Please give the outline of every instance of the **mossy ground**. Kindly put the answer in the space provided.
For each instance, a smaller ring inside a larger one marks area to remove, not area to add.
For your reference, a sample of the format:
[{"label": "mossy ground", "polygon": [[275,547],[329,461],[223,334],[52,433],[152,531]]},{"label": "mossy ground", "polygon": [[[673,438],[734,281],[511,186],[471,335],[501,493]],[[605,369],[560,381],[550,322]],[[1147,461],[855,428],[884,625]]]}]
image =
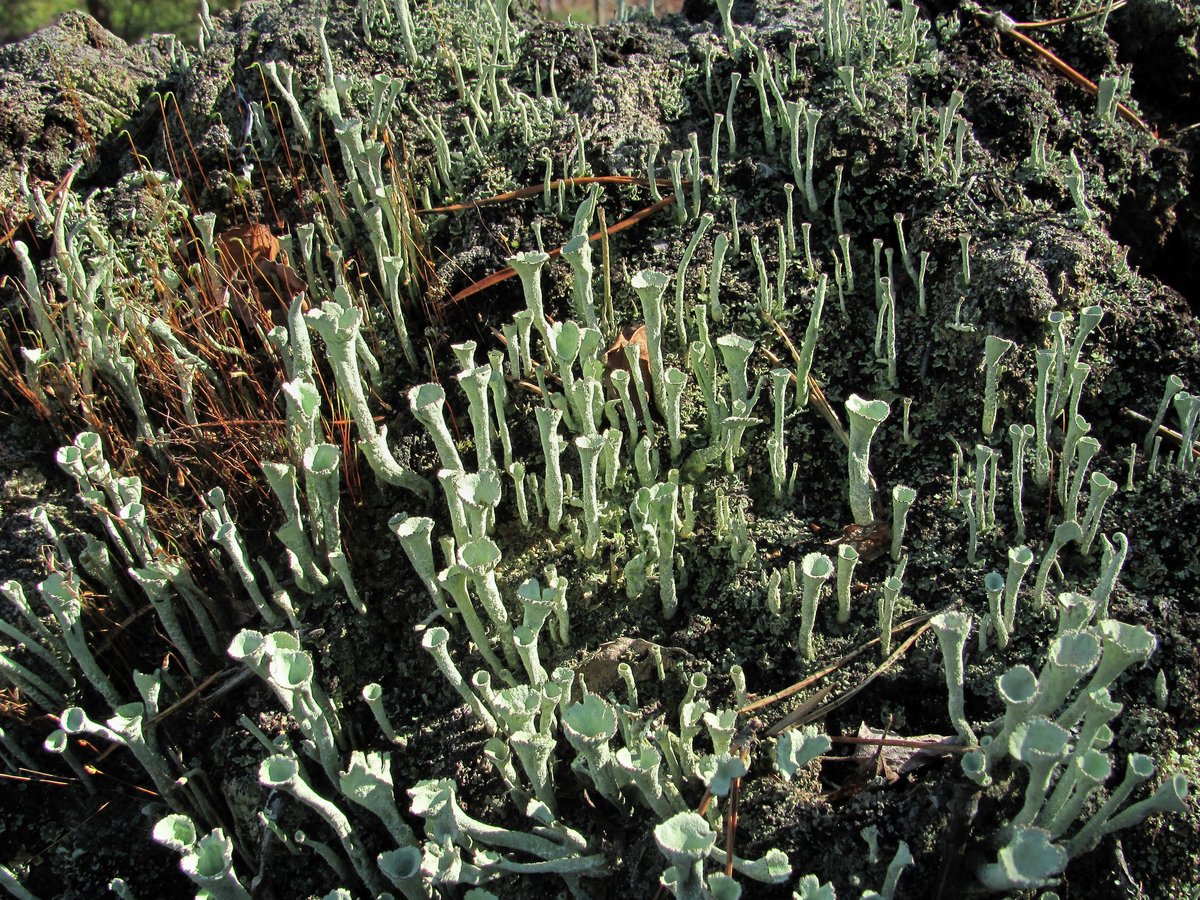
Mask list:
[{"label": "mossy ground", "polygon": [[[1095,466],[1123,484],[1127,450],[1145,431],[1124,409],[1152,414],[1168,373],[1200,386],[1199,298],[1178,255],[1198,242],[1196,204],[1188,195],[1190,135],[1172,98],[1140,90],[1153,37],[1137,36],[1132,95],[1161,137],[1094,117],[1095,101],[964,11],[934,20],[929,51],[908,66],[877,70],[868,85],[869,109],[859,113],[814,48],[820,10],[766,2],[735,4],[734,17],[787,64],[789,43],[800,43],[795,90],[823,112],[816,147],[817,212],[810,214],[798,185],[795,221],[811,221],[818,268],[832,276],[834,167],[842,166],[841,216],[852,239],[858,289],[846,293],[844,315],[832,285],[813,371],[836,410],[852,392],[893,401],[893,412],[872,453],[872,472],[883,489],[900,482],[919,489],[909,520],[903,617],[956,604],[984,612],[983,576],[1013,543],[1006,493],[1001,492],[1000,528],[983,536],[978,567],[965,562],[966,528],[951,495],[951,437],[972,447],[979,431],[984,334],[1016,340],[1001,382],[1001,423],[1033,421],[1034,349],[1046,344],[1046,314],[1101,304],[1107,316],[1088,348],[1091,370],[1081,405],[1104,449]],[[818,614],[817,660],[808,664],[796,654],[797,601],[778,619],[764,613],[763,574],[829,546],[847,523],[844,448],[813,412],[789,419],[787,439],[799,472],[795,497],[773,500],[765,445],[753,438],[735,474],[712,469],[697,482],[700,533],[681,544],[687,581],[678,618],[664,622],[653,590],[633,603],[610,577],[625,558],[620,536],[608,534],[597,563],[585,564],[562,535],[503,527],[504,592],[552,562],[571,580],[572,646],[555,648],[548,662],[584,664],[600,646],[621,637],[656,641],[683,672],[707,671],[712,706],[732,703],[727,667],[740,663],[754,694],[778,691],[877,635],[876,600],[890,560],[860,564],[850,624],[837,627],[829,599]],[[330,207],[315,172],[334,147],[304,155],[297,140],[258,160],[248,189],[227,156],[242,115],[238,98],[266,100],[255,62],[290,59],[307,95],[322,82],[315,16],[327,12],[335,69],[365,81],[382,71],[408,79],[396,126],[398,160],[418,197],[431,151],[412,113],[458,121],[459,100],[441,48],[458,48],[466,66],[478,23],[459,3],[417,8],[429,59],[408,67],[394,34],[377,22],[373,42],[364,41],[357,17],[312,1],[288,5],[266,0],[236,12],[190,68],[143,87],[172,91],[180,107],[165,126],[157,101],[144,96],[124,125],[150,165],[183,178],[187,203],[218,214],[219,228],[259,220],[281,234]],[[569,113],[579,114],[592,174],[642,174],[647,143],[684,149],[693,130],[707,159],[713,112],[725,112],[730,73],[748,68],[728,57],[715,8],[692,2],[677,17],[614,24],[594,32],[595,54],[584,30],[517,14],[527,31],[509,81],[530,94],[551,78],[566,113],[534,128],[531,143],[511,118],[466,159],[451,203],[541,183],[545,150],[559,172],[576,139]],[[413,497],[374,486],[369,467],[348,457],[344,533],[370,617],[331,602],[304,609],[304,639],[357,747],[382,747],[376,726],[357,697],[363,683],[380,681],[407,750],[394,756],[398,788],[425,777],[454,777],[465,806],[489,823],[522,825],[482,752],[483,735],[420,649],[415,631],[429,604],[385,522],[396,510],[419,511]],[[917,861],[901,880],[899,897],[957,897],[972,890],[974,866],[995,856],[991,838],[1018,806],[1023,776],[975,796],[953,762],[937,762],[890,782],[833,759],[797,783],[782,782],[760,752],[744,782],[739,854],[785,849],[797,873],[815,872],[845,897],[878,886],[897,840],[907,840]],[[1200,777],[1200,592],[1198,482],[1168,470],[1149,478],[1140,459],[1133,491],[1121,490],[1106,507],[1103,531],[1125,530],[1132,548],[1111,612],[1157,633],[1160,647],[1150,666],[1122,681],[1116,745]],[[412,313],[430,368],[407,369],[385,327],[372,337],[388,378],[373,400],[389,415],[389,436],[418,471],[436,470],[436,454],[405,409],[406,387],[453,372],[449,344],[470,338],[493,349],[493,332],[524,304],[515,278],[457,304],[446,298],[534,244],[535,225],[548,248],[567,238],[578,193],[558,216],[538,198],[426,219],[427,289]],[[4,792],[5,863],[26,867],[35,894],[83,897],[119,874],[143,897],[185,894],[173,856],[149,842],[140,775],[117,753],[105,758],[98,796],[33,779]],[[189,766],[198,765],[227,806],[227,825],[259,859],[237,861],[246,879],[265,871],[258,897],[321,895],[335,884],[324,867],[257,838],[259,748],[236,721],[245,712],[270,734],[290,727],[265,687],[246,681],[230,693],[202,699],[165,726]],[[698,246],[685,280],[688,297],[704,297],[715,233],[729,230],[735,196],[742,252],[728,257],[720,297],[729,315],[714,332],[737,331],[787,355],[758,312],[759,278],[749,245],[761,241],[773,284],[776,232],[785,211],[786,160],[765,150],[754,87],[744,78],[735,108],[737,151],[722,140],[721,193],[703,195],[718,224]],[[1131,828],[1070,865],[1060,895],[1175,897],[1200,881],[1196,813]],[[90,191],[125,248],[167,268],[191,262],[184,214],[117,180],[140,166],[124,135],[106,134],[74,189]],[[860,722],[903,736],[950,733],[939,651],[929,636],[822,725],[830,735],[857,735]],[[645,810],[626,820],[586,791],[562,764],[557,782],[565,816],[610,855],[614,875],[588,886],[594,897],[651,895],[663,867]],[[141,470],[162,502],[158,520],[197,553],[195,494],[227,471],[280,452],[278,427],[239,433],[236,445],[179,443],[180,470]],[[915,288],[896,259],[898,385],[873,353],[872,239],[895,247],[894,214],[900,212],[911,248],[929,251],[926,314],[918,314]],[[644,267],[673,272],[697,222],[676,223],[669,209],[611,239],[611,283],[618,324],[639,319],[627,277]],[[91,528],[48,459],[82,424],[72,409],[35,428],[15,401],[10,471],[42,470],[48,487],[35,493],[65,534]],[[938,109],[956,88],[964,93],[966,172],[925,171],[907,139],[907,112],[924,95]],[[1054,627],[1024,614],[1009,649],[968,653],[967,715],[984,723],[1001,712],[994,678],[1019,661],[1037,669]],[[146,618],[118,625],[100,598],[90,620],[96,634],[117,633],[104,663],[116,672],[161,665],[165,646]],[[2,504],[9,532],[2,575],[37,581],[38,535],[22,516],[36,501],[14,486]],[[1125,44],[1078,25],[1045,36],[1060,54],[1093,75],[1122,66]],[[745,500],[758,555],[741,569],[711,531],[716,493]],[[250,481],[227,485],[251,546],[266,547],[274,524],[262,493]],[[643,713],[674,720],[684,681],[674,670],[665,682],[642,680]],[[541,451],[528,397],[518,395],[510,420],[516,456],[536,460]],[[780,321],[797,340],[806,326],[809,284],[794,264]],[[1094,222],[1083,225],[1062,179],[1071,150],[1083,165]],[[1140,2],[1163,22],[1163,47],[1196,31],[1186,7]],[[247,334],[249,365],[270,405],[283,375]],[[650,203],[644,190],[606,190],[603,203],[609,225]],[[1092,589],[1096,553],[1064,557],[1062,588]],[[547,311],[559,319],[572,309],[565,264],[547,278]],[[503,897],[557,896],[558,881],[509,879],[493,886]],[[1032,541],[1055,521],[1046,492],[1026,496]],[[1039,173],[1026,164],[1036,120],[1045,120],[1051,165]],[[866,654],[830,678],[836,695],[870,673],[878,656]],[[31,710],[19,732],[33,748],[51,725]],[[861,828],[878,825],[884,859],[868,863]],[[962,285],[959,234],[971,233],[971,285]],[[1170,688],[1165,710],[1154,707],[1154,673],[1161,668]],[[286,827],[321,828],[292,806],[282,813]],[[900,440],[900,400],[911,397],[910,443]],[[1048,18],[1057,10],[1044,4],[1012,11],[1016,18]],[[790,896],[790,889],[747,884],[747,896]],[[465,401],[452,394],[451,409],[466,432]],[[115,433],[129,427],[117,405],[109,403]],[[362,821],[367,844],[383,846],[382,835]],[[445,531],[445,509],[424,510]],[[847,781],[862,788],[822,799]],[[1110,34],[1131,31],[1116,13]],[[688,450],[706,443],[693,429]]]}]

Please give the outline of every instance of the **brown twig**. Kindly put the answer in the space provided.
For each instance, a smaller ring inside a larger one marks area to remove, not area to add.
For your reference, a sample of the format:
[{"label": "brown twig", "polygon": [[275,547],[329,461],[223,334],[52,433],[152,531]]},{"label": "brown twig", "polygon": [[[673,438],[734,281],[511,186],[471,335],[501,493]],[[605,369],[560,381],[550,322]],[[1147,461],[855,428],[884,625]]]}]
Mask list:
[{"label": "brown twig", "polygon": [[[53,775],[49,773],[43,773],[22,767],[21,771],[30,773],[38,777],[32,777],[21,775],[17,775],[6,773],[0,773],[0,777],[11,781],[28,782],[35,782],[41,784],[49,784],[59,786],[68,786],[79,779],[67,776]],[[68,778],[68,780],[59,780],[63,778]]]},{"label": "brown twig", "polygon": [[[893,666],[931,626],[931,615],[924,617],[926,621],[911,635],[882,663],[856,685],[822,706],[817,705],[823,698],[818,695],[798,709],[783,717],[764,733],[764,737],[771,737],[821,718],[847,702],[868,686],[873,680]],[[826,694],[832,689],[827,687]]]},{"label": "brown twig", "polygon": [[734,849],[736,840],[736,832],[738,823],[741,777],[732,780],[730,791],[730,799],[726,825],[726,834],[725,851],[726,855],[725,868],[726,876],[732,878],[733,872]]},{"label": "brown twig", "polygon": [[958,745],[954,745],[933,741],[922,741],[892,738],[880,738],[845,736],[828,736],[832,743],[876,746],[899,747],[912,749],[931,750],[955,753],[966,753],[976,748]]},{"label": "brown twig", "polygon": [[[790,713],[763,733],[763,737],[772,737],[794,726],[820,717],[853,696],[901,657],[930,626],[928,621],[934,614],[926,614],[908,620],[893,628],[891,633],[896,634],[919,624],[919,628],[882,664],[855,687],[824,706],[818,706],[833,691],[833,685],[826,685],[799,708]],[[875,638],[842,657],[823,670],[781,691],[738,709],[739,716],[771,705],[808,687],[835,671],[879,642],[881,638]],[[732,877],[740,783],[739,778],[732,781],[725,845],[725,874]],[[836,741],[917,747],[921,749],[939,748],[944,745],[886,739],[850,739],[832,738]],[[696,810],[701,816],[705,814],[714,797],[711,790],[706,787]],[[665,897],[665,889],[661,884],[653,896],[657,900]],[[749,747],[737,748],[743,761],[747,760]]]},{"label": "brown twig", "polygon": [[[1160,425],[1158,429],[1158,434],[1167,438],[1182,447],[1183,437],[1181,433],[1173,430],[1165,425]],[[1123,408],[1122,413],[1135,420],[1147,424],[1153,424],[1150,418],[1129,408]],[[1200,457],[1200,447],[1193,441],[1191,451],[1194,456]]]},{"label": "brown twig", "polygon": [[602,318],[606,320],[609,327],[615,327],[612,299],[611,265],[610,250],[605,210],[603,204],[597,204],[597,214],[601,235],[602,289]]},{"label": "brown twig", "polygon": [[784,716],[764,732],[764,737],[773,737],[807,720],[815,709],[834,691],[834,685],[828,683],[811,697],[805,700],[801,705]]}]

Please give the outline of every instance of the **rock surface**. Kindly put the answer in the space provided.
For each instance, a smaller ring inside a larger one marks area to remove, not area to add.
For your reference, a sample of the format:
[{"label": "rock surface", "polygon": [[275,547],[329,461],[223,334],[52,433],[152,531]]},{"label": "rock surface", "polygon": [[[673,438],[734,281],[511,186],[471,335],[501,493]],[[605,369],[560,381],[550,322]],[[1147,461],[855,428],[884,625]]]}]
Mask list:
[{"label": "rock surface", "polygon": [[114,138],[171,70],[174,37],[157,36],[130,46],[100,26],[91,16],[69,11],[57,23],[20,42],[0,48],[0,209],[12,207],[21,195],[18,185],[25,172],[31,188],[39,184],[45,189],[55,185],[73,162],[94,157],[100,144]]}]

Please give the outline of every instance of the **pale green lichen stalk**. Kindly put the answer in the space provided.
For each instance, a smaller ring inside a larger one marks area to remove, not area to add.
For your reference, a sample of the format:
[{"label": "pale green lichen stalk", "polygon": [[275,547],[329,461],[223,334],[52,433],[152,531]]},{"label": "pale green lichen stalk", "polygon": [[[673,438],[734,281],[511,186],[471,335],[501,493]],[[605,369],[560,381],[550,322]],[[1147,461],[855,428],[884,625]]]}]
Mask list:
[{"label": "pale green lichen stalk", "polygon": [[846,401],[846,408],[850,429],[848,460],[849,496],[852,515],[855,523],[859,525],[870,525],[874,520],[870,466],[870,446],[875,433],[891,411],[889,405],[883,400],[869,401],[853,393]]}]

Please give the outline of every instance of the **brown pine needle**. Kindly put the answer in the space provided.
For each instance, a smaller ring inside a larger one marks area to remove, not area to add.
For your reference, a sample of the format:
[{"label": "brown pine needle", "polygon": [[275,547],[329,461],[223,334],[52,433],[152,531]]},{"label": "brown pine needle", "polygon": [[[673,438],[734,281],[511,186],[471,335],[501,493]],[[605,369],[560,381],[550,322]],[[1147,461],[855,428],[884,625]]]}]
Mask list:
[{"label": "brown pine needle", "polygon": [[[72,779],[69,781],[59,779],[65,776],[53,776],[41,777],[43,773],[33,773],[39,777],[31,777],[0,772],[0,778],[7,779],[13,781],[47,784],[59,786],[67,786],[77,779]],[[23,769],[22,771],[34,772],[33,770]]]},{"label": "brown pine needle", "polygon": [[787,717],[767,732],[767,736],[778,733],[786,728],[797,727],[824,717],[830,712],[848,702],[878,677],[899,661],[922,635],[933,626],[927,620],[911,635],[882,663],[855,686],[824,705],[816,709],[809,715],[789,721],[791,716]]},{"label": "brown pine needle", "polygon": [[[502,193],[486,198],[438,207],[414,210],[419,215],[463,211],[539,195],[547,189],[547,185],[537,185]],[[649,187],[649,180],[640,177],[612,175],[610,176],[591,176],[553,180],[548,186],[550,190],[555,190],[562,186],[571,187],[584,186],[592,184]],[[655,179],[658,187],[670,187],[672,183],[667,179]]]},{"label": "brown pine needle", "polygon": [[732,879],[734,871],[734,852],[739,813],[740,788],[741,778],[734,778],[731,784],[729,808],[727,816],[725,851],[726,855],[725,868],[725,875]]},{"label": "brown pine needle", "polygon": [[[827,685],[801,706],[763,733],[762,737],[772,737],[807,720],[814,720],[849,699],[900,658],[930,626],[929,621],[933,614],[926,614],[908,620],[893,628],[892,634],[904,631],[920,623],[919,628],[883,663],[854,688],[809,715],[833,690],[833,685]],[[827,668],[781,691],[739,709],[738,714],[745,714],[773,704],[802,690],[825,677],[878,643],[877,637],[837,660]],[[741,778],[733,780],[726,826],[725,873],[732,876],[740,784]],[[921,749],[943,748],[944,745],[894,739],[874,739],[832,738],[832,740],[848,743],[873,743],[882,746],[911,746]],[[714,798],[710,789],[706,788],[696,808],[698,814],[705,815]],[[653,900],[661,900],[666,894],[665,887],[660,884]],[[748,746],[738,749],[744,762],[748,756]]]},{"label": "brown pine needle", "polygon": [[[771,705],[811,686],[839,669],[880,642],[882,638],[874,638],[839,659],[824,669],[776,693],[747,705],[737,710],[740,715],[748,714]],[[898,634],[914,626],[925,622],[932,617],[931,613],[904,621],[892,629],[892,634]]]},{"label": "brown pine needle", "polygon": [[834,685],[828,683],[798,707],[780,719],[763,733],[764,738],[773,737],[807,720],[815,709],[834,691]]},{"label": "brown pine needle", "polygon": [[[1007,34],[1033,51],[1071,81],[1094,96],[1098,94],[1099,89],[1096,84],[1048,49],[1017,30],[1022,25],[1015,23],[1002,14],[980,10],[980,17],[1002,34]],[[1126,105],[1118,101],[1116,105],[1118,113],[1127,121],[1156,136],[1157,132]],[[1023,23],[1025,27],[1042,23]]]},{"label": "brown pine needle", "polygon": [[[810,398],[840,441],[848,448],[849,444],[848,436],[836,414],[827,400],[819,383],[810,373],[807,378],[810,394]],[[773,365],[779,366],[783,363],[779,357],[767,348],[763,347],[762,351]],[[791,381],[794,385],[799,381],[794,373],[789,373]]]},{"label": "brown pine needle", "polygon": [[[589,235],[589,242],[600,240],[602,236],[615,234],[628,228],[659,211],[676,203],[676,196],[672,194],[659,201],[614,224],[605,231]],[[506,267],[472,284],[450,297],[450,303],[455,304],[516,275],[515,270],[511,267]],[[548,253],[551,258],[561,255],[562,247],[551,249]]]},{"label": "brown pine needle", "polygon": [[1032,22],[1012,22],[1012,27],[1024,30],[1031,30],[1079,22],[1121,9],[1126,5],[1127,0],[1119,0],[1070,16]]},{"label": "brown pine needle", "polygon": [[[837,415],[828,402],[820,385],[810,372],[807,377],[807,381],[810,397],[844,446],[849,447],[848,436]],[[789,335],[769,312],[764,311],[764,316],[784,341],[793,359],[794,364],[799,367],[800,355]],[[765,348],[764,352],[777,366],[781,360]],[[799,381],[793,372],[790,377],[793,383]]]},{"label": "brown pine needle", "polygon": [[[78,170],[78,167],[72,167],[63,176],[53,189],[49,195],[44,198],[48,206],[56,201],[60,194],[69,188]],[[29,214],[21,218],[6,232],[0,238],[0,247],[4,246],[10,242],[21,228],[33,220],[33,215]]]}]

